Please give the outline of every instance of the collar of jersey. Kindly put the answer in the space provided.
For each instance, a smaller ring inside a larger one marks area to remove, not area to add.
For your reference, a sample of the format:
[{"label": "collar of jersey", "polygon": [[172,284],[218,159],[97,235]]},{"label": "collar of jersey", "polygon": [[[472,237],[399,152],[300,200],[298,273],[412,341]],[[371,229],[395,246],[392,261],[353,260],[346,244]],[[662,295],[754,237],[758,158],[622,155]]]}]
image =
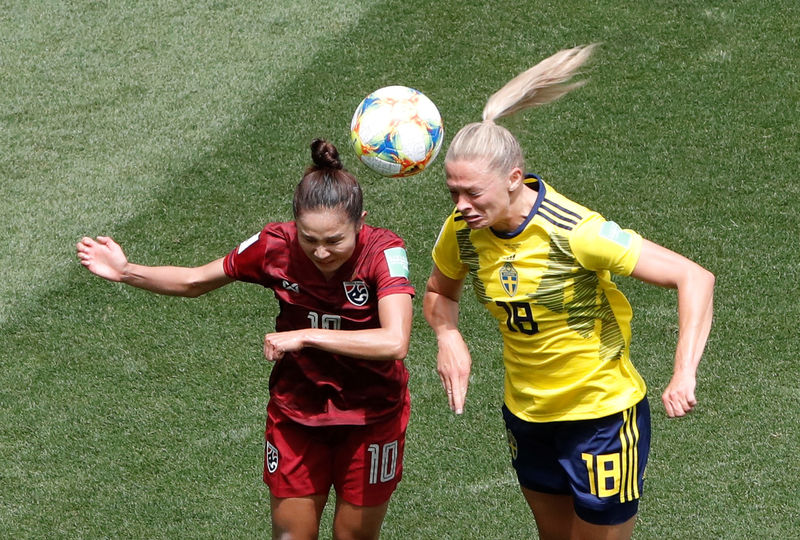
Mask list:
[{"label": "collar of jersey", "polygon": [[504,239],[509,239],[518,235],[526,228],[528,224],[538,211],[542,201],[544,198],[546,189],[545,184],[536,174],[526,174],[525,186],[531,189],[538,189],[537,198],[525,220],[514,231],[506,232],[497,231],[490,227],[493,234],[498,237]]}]

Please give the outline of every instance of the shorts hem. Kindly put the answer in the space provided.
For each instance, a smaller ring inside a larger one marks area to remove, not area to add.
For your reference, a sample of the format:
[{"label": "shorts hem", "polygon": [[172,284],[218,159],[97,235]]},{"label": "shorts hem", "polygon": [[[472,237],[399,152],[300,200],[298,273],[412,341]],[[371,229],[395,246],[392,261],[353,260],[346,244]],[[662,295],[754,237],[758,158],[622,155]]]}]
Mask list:
[{"label": "shorts hem", "polygon": [[380,506],[390,501],[395,491],[397,486],[393,490],[382,497],[373,497],[377,500],[364,500],[356,501],[346,495],[346,494],[336,491],[336,497],[354,506],[367,508]]},{"label": "shorts hem", "polygon": [[638,514],[638,500],[627,503],[624,507],[616,506],[614,511],[589,509],[584,507],[575,506],[574,509],[579,518],[594,525],[605,525],[610,526],[623,524]]}]

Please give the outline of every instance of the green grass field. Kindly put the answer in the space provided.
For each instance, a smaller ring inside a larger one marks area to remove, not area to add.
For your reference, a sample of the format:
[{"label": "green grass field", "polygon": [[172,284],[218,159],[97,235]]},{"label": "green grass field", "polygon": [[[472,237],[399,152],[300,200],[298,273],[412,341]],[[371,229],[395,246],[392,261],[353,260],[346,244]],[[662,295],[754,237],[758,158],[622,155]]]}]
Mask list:
[{"label": "green grass field", "polygon": [[[363,184],[370,223],[398,231],[408,243],[417,317],[408,360],[413,407],[403,479],[384,526],[384,539],[523,539],[537,534],[510,467],[500,412],[502,386],[499,334],[470,292],[462,305],[462,328],[475,357],[472,384],[464,416],[450,414],[435,371],[435,342],[420,313],[435,235],[450,206],[439,160],[428,172],[405,180],[381,179],[359,164],[347,147],[351,114],[365,94],[381,86],[399,83],[419,88],[439,105],[449,139],[463,123],[477,120],[487,97],[516,74],[559,49],[600,41],[586,87],[547,107],[507,121],[527,152],[528,166],[564,193],[654,240],[695,259],[717,275],[715,323],[699,376],[698,409],[688,418],[668,421],[658,398],[669,378],[677,329],[676,294],[627,279],[618,280],[634,307],[633,359],[648,382],[653,413],[653,447],[635,538],[799,538],[800,353],[797,336],[800,288],[797,236],[800,231],[800,8],[795,1],[518,2],[336,1],[299,2],[203,0],[194,2],[0,1],[0,536],[11,538],[263,538],[269,535],[268,491],[262,483],[263,433],[269,366],[260,355],[262,335],[271,329],[277,306],[268,291],[237,283],[196,300],[159,297],[91,277],[74,257],[74,243],[83,235],[111,234],[140,263],[200,264],[217,258],[272,220],[290,219],[291,191],[309,160],[308,144],[314,136],[332,139]],[[330,538],[327,512],[322,537]]]}]

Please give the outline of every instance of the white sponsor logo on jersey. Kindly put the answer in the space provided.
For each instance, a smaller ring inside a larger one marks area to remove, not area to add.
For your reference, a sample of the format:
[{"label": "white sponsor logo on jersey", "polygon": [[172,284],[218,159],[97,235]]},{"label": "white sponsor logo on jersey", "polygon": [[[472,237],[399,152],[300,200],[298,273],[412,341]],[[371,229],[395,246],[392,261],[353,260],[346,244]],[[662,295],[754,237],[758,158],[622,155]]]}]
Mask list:
[{"label": "white sponsor logo on jersey", "polygon": [[296,283],[292,283],[284,279],[283,281],[282,279],[282,287],[287,290],[297,293],[299,293],[299,285]]}]

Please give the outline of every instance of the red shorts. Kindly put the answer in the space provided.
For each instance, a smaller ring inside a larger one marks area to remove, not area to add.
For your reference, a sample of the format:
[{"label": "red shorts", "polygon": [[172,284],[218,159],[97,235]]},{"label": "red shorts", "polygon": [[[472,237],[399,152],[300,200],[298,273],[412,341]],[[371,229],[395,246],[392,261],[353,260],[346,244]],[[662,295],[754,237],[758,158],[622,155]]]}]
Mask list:
[{"label": "red shorts", "polygon": [[379,423],[364,425],[306,426],[289,419],[275,407],[268,407],[265,450],[264,480],[274,497],[285,498],[328,494],[331,486],[335,487],[337,496],[351,504],[359,506],[378,506],[388,501],[401,478],[406,430],[410,414],[410,405],[407,400],[402,410],[395,416]]}]

